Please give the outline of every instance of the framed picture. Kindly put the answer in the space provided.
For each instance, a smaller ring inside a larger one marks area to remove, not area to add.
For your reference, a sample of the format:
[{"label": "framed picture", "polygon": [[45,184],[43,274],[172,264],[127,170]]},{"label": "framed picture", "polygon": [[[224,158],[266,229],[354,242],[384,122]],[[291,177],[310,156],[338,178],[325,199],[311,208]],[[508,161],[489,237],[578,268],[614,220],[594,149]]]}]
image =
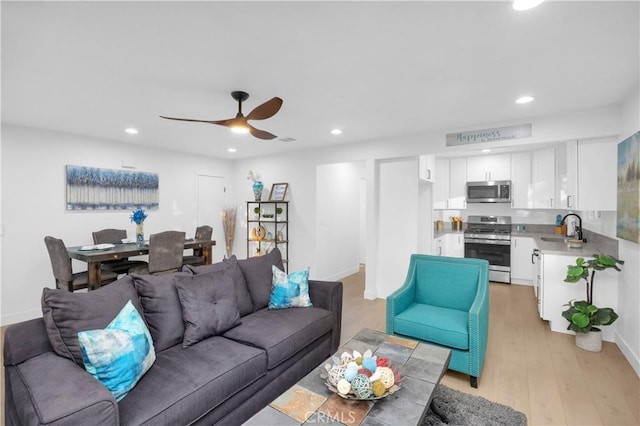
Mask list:
[{"label": "framed picture", "polygon": [[269,198],[269,201],[284,201],[286,193],[288,187],[288,183],[274,183],[272,186]]}]

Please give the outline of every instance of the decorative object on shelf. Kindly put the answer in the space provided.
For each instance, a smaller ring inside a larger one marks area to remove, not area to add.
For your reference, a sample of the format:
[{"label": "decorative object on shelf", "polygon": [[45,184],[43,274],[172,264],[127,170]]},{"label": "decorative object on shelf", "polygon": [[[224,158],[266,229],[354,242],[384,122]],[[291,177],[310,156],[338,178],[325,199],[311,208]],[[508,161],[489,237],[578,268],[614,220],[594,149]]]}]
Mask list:
[{"label": "decorative object on shelf", "polygon": [[595,272],[607,269],[621,270],[617,265],[623,265],[624,261],[617,259],[613,256],[601,254],[593,254],[594,259],[586,260],[581,257],[577,258],[575,265],[567,265],[567,274],[564,281],[568,283],[575,283],[584,278],[586,285],[586,300],[578,301],[572,300],[564,305],[569,307],[561,315],[570,322],[567,329],[576,332],[576,345],[580,348],[588,351],[599,352],[602,346],[602,337],[598,326],[607,326],[616,321],[618,317],[617,313],[611,308],[598,308],[593,303],[593,292]]},{"label": "decorative object on shelf", "polygon": [[136,241],[137,247],[143,248],[145,244],[144,239],[144,228],[143,224],[145,220],[148,216],[143,209],[139,208],[131,212],[130,221],[136,224]]},{"label": "decorative object on shelf", "polygon": [[259,225],[256,227],[252,228],[251,233],[253,239],[257,241],[261,241],[266,238],[267,233],[266,229],[263,225]]},{"label": "decorative object on shelf", "polygon": [[222,209],[221,214],[225,243],[226,258],[230,258],[232,256],[236,222],[237,210],[235,205],[231,207],[226,207]]},{"label": "decorative object on shelf", "polygon": [[272,186],[269,198],[270,201],[284,201],[288,187],[288,183],[274,183]]},{"label": "decorative object on shelf", "polygon": [[375,400],[387,397],[400,389],[401,378],[399,373],[389,362],[388,358],[380,358],[373,355],[370,349],[363,354],[357,351],[351,353],[345,352],[339,357],[332,357],[333,365],[329,364],[324,365],[326,372],[320,373],[328,389],[345,399],[358,400]]},{"label": "decorative object on shelf", "polygon": [[250,170],[247,176],[247,179],[252,181],[253,182],[252,187],[253,192],[255,201],[261,201],[262,197],[262,193],[264,186],[261,180],[259,175],[251,170]]}]

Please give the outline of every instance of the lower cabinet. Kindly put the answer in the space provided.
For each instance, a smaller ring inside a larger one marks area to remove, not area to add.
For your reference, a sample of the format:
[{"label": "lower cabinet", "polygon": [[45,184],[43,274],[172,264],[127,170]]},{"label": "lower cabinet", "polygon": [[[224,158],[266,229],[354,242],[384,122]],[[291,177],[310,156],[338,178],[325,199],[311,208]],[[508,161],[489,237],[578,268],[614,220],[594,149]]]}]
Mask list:
[{"label": "lower cabinet", "polygon": [[532,260],[532,254],[535,247],[535,242],[534,238],[511,236],[511,283],[516,284],[533,285],[534,277],[534,266]]},{"label": "lower cabinet", "polygon": [[433,254],[437,256],[460,257],[464,257],[464,238],[462,233],[448,233],[434,239]]}]

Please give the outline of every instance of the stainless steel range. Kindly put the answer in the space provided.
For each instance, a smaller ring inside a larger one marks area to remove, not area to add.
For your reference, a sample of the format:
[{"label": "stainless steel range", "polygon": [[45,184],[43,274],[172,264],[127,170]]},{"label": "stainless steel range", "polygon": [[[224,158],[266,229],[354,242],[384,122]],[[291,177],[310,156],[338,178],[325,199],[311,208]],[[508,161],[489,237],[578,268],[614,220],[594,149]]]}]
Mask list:
[{"label": "stainless steel range", "polygon": [[465,257],[470,258],[479,258],[489,260],[489,280],[499,282],[510,283],[510,252],[511,230],[511,217],[507,216],[469,216],[468,221],[467,228],[464,233],[464,249]]}]

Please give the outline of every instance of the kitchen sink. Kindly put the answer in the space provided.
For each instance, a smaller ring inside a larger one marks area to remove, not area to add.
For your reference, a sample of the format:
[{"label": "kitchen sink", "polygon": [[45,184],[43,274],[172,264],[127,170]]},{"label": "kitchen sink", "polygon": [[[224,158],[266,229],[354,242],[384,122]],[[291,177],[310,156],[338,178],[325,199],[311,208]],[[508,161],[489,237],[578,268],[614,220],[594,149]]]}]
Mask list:
[{"label": "kitchen sink", "polygon": [[546,242],[550,242],[563,243],[567,242],[567,239],[563,237],[541,237],[541,240]]}]

